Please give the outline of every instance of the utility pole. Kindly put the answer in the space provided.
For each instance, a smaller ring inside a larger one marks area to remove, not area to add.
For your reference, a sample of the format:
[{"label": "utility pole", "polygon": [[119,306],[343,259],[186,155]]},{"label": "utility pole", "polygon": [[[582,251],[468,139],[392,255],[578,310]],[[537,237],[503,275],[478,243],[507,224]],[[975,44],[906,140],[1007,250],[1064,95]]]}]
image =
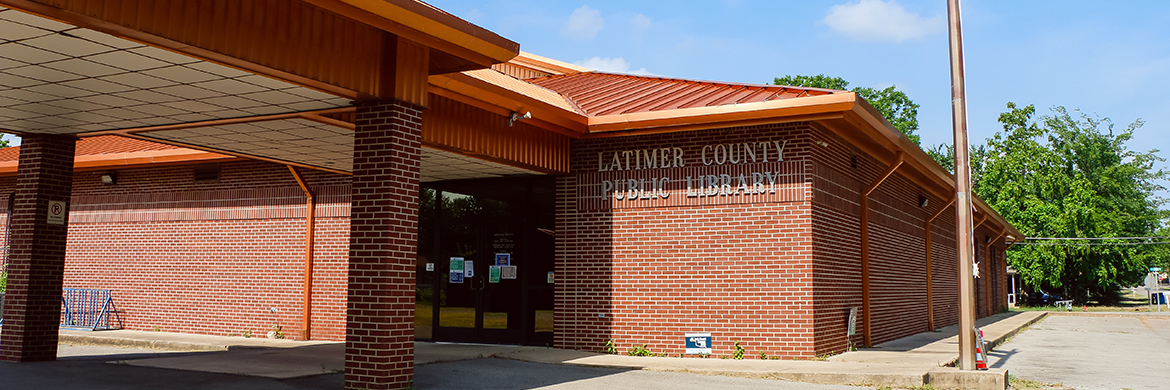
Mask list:
[{"label": "utility pole", "polygon": [[947,0],[948,10],[952,96],[952,108],[954,131],[954,142],[956,202],[956,227],[960,293],[959,298],[959,325],[958,329],[960,370],[975,370],[975,313],[973,270],[974,240],[971,185],[970,181],[969,150],[967,135],[964,77],[964,65],[961,34],[960,0]]}]

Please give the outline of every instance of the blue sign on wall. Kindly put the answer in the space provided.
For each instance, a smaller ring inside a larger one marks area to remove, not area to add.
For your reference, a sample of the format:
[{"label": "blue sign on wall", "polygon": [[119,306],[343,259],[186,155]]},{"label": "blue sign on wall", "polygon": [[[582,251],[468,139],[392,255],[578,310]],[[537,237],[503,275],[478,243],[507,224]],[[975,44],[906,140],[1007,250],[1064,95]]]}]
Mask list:
[{"label": "blue sign on wall", "polygon": [[686,354],[711,354],[712,338],[710,333],[684,333]]}]

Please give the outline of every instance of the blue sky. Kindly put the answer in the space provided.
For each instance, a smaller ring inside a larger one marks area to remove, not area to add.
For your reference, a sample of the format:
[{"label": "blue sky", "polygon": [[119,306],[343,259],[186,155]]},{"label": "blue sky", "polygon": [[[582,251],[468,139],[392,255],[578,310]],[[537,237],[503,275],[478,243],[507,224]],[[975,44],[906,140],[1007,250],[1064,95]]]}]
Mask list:
[{"label": "blue sky", "polygon": [[[894,84],[921,105],[919,116],[923,146],[952,142],[949,66],[945,0],[858,0],[780,1],[771,0],[641,1],[427,0],[429,3],[519,43],[524,51],[604,70],[732,82],[768,83],[778,76],[821,74],[845,78],[855,86],[884,87]],[[1113,119],[1119,130],[1138,118],[1147,122],[1128,146],[1137,150],[1160,149],[1162,157],[1170,154],[1170,87],[1170,1],[1005,1],[969,0],[963,2],[969,131],[971,143],[980,143],[1002,127],[995,120],[1008,101],[1035,105],[1045,115],[1056,104]]]},{"label": "blue sky", "polygon": [[[730,0],[686,1],[630,1],[428,0],[433,5],[519,43],[523,51],[606,70],[719,81],[769,83],[776,77],[793,74],[823,74],[845,78],[854,86],[885,87],[894,84],[918,103],[922,145],[952,143],[949,61],[945,0],[884,0],[772,1]],[[995,119],[1009,101],[1035,105],[1043,115],[1057,105],[1112,119],[1119,131],[1136,119],[1146,121],[1128,147],[1137,150],[1161,149],[1161,156],[1170,154],[1170,87],[1170,1],[1004,1],[970,0],[962,2],[970,142],[979,144],[1002,128]]]}]

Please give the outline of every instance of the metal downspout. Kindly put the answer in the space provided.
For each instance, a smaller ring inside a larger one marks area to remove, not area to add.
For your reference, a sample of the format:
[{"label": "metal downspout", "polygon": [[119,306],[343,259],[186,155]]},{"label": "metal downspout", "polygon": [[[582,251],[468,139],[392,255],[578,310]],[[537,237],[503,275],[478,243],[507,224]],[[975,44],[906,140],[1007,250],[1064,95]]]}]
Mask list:
[{"label": "metal downspout", "polygon": [[872,321],[869,267],[869,239],[868,196],[882,183],[897,170],[904,161],[904,153],[899,151],[896,155],[895,160],[884,174],[867,187],[861,195],[860,205],[861,213],[861,251],[863,307],[864,346],[872,346]]},{"label": "metal downspout", "polygon": [[928,331],[934,331],[933,291],[932,262],[932,232],[932,222],[937,218],[951,206],[956,202],[953,196],[949,203],[940,209],[925,222],[925,243],[927,290],[928,326]]},{"label": "metal downspout", "polygon": [[301,176],[293,166],[288,166],[288,168],[305,194],[306,198],[306,221],[304,278],[302,320],[303,340],[311,340],[312,288],[312,284],[314,261],[315,206],[315,201],[314,196]]}]

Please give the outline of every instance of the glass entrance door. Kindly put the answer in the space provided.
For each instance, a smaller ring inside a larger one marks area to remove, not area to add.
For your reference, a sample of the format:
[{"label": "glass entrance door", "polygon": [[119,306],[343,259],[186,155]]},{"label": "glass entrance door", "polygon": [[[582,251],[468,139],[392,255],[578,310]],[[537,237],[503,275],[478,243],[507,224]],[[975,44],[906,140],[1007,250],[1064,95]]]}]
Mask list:
[{"label": "glass entrance door", "polygon": [[459,221],[459,226],[468,229],[467,242],[447,242],[442,253],[446,268],[443,291],[447,297],[439,306],[439,311],[436,338],[450,341],[523,344],[524,334],[521,324],[521,281],[516,278],[523,257],[517,253],[517,227],[522,224],[505,218],[477,218]]},{"label": "glass entrance door", "polygon": [[[427,248],[430,256],[421,255],[420,267],[416,314],[416,338],[437,341],[544,345],[551,342],[552,285],[548,274],[553,268],[553,238],[551,234],[551,210],[534,207],[528,202],[496,199],[447,190],[429,189],[424,192],[422,209],[420,213],[420,254]],[[432,201],[434,208],[427,208],[428,199]],[[422,217],[427,212],[434,213],[429,217]]]}]

